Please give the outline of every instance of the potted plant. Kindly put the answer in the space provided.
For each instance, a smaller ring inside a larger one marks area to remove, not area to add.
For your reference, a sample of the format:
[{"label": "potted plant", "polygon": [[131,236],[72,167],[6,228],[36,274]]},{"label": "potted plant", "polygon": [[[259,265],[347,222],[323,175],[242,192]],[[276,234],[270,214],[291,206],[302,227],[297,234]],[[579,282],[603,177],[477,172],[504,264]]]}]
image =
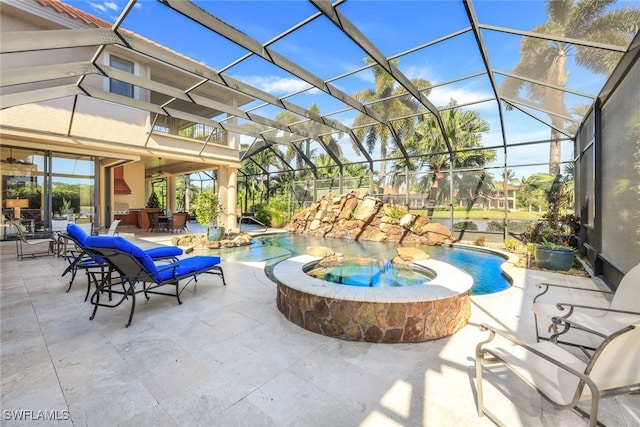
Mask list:
[{"label": "potted plant", "polygon": [[62,216],[67,218],[67,219],[72,221],[73,219],[74,210],[71,203],[71,200],[64,198],[62,200],[62,204],[60,210],[61,217]]},{"label": "potted plant", "polygon": [[570,269],[573,265],[574,253],[574,248],[570,247],[567,242],[562,245],[547,241],[543,239],[543,242],[536,245],[535,252],[535,257],[536,265],[541,268],[558,271],[565,271]]},{"label": "potted plant", "polygon": [[561,175],[539,174],[533,183],[537,187],[544,190],[548,200],[548,209],[542,220],[533,225],[525,234],[529,242],[535,244],[534,254],[537,267],[553,270],[561,270],[566,271],[572,267],[576,244],[575,236],[580,227],[580,222],[578,217],[572,213],[562,214],[560,208],[569,205],[570,195],[568,188],[568,180]]},{"label": "potted plant", "polygon": [[197,222],[207,228],[208,239],[213,241],[221,239],[224,231],[218,224],[219,217],[222,210],[218,195],[211,192],[201,192],[193,202],[193,205]]}]

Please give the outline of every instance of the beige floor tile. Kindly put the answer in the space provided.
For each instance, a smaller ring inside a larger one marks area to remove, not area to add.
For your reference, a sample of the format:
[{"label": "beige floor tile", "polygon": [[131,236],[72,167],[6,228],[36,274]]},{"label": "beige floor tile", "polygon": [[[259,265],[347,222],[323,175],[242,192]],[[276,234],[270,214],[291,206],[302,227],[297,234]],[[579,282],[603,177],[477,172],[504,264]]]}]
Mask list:
[{"label": "beige floor tile", "polygon": [[[125,329],[131,300],[116,308],[100,308],[91,322],[92,305],[85,301],[86,277],[80,274],[67,294],[69,276],[59,277],[67,261],[52,257],[16,262],[13,241],[0,243],[1,407],[5,410],[30,410],[69,411],[70,420],[55,425],[126,426],[313,426],[405,427],[436,426],[493,426],[488,417],[477,417],[474,359],[475,345],[488,335],[476,326],[487,322],[529,341],[534,337],[531,303],[539,280],[599,288],[599,281],[538,271],[511,269],[517,285],[499,294],[472,297],[472,314],[470,324],[451,337],[425,343],[388,345],[341,341],[311,333],[287,321],[275,307],[276,285],[267,278],[262,263],[223,262],[227,286],[216,276],[203,276],[183,290],[181,305],[173,297],[153,296],[148,301],[138,294],[133,324]],[[485,384],[485,403],[507,426],[554,426],[579,425],[584,421],[572,413],[556,409],[507,372],[487,372]],[[613,398],[602,404],[602,417],[608,424],[623,427],[640,426],[640,395]],[[145,247],[170,243],[170,235],[137,235],[135,241]],[[607,299],[594,296],[588,302],[607,304]],[[4,418],[3,425],[12,426],[25,424]],[[577,298],[571,290],[562,297]]]}]

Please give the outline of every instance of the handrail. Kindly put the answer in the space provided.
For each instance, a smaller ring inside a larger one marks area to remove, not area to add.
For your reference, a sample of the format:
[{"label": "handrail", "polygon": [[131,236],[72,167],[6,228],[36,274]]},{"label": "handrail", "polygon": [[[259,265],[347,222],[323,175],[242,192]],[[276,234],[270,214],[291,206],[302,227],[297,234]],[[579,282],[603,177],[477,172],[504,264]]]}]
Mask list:
[{"label": "handrail", "polygon": [[242,214],[242,215],[239,220],[239,231],[242,232],[242,221],[243,219],[247,219],[252,221],[257,224],[263,227],[263,230],[260,231],[266,231],[268,230],[268,226],[258,220],[252,215],[248,215]]}]

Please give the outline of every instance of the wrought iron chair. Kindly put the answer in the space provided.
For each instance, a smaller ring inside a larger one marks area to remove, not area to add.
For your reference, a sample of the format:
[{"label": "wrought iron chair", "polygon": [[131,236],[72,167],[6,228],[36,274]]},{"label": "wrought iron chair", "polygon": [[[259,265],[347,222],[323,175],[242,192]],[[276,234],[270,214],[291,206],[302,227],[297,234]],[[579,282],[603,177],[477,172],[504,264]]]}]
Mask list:
[{"label": "wrought iron chair", "polygon": [[[508,368],[527,384],[536,390],[546,400],[563,409],[572,409],[588,419],[590,427],[594,427],[599,423],[597,419],[600,400],[611,396],[639,392],[640,386],[640,322],[619,329],[606,337],[587,361],[582,360],[564,348],[549,341],[527,344],[521,342],[501,331],[484,324],[480,328],[490,331],[489,338],[477,345],[475,358],[478,416],[486,415],[500,426],[498,418],[484,407],[482,368],[499,365]],[[589,413],[577,406],[579,402],[591,399]],[[505,339],[492,342],[497,335]]]},{"label": "wrought iron chair", "polygon": [[[186,286],[193,280],[197,282],[197,276],[207,273],[220,276],[225,286],[226,284],[223,271],[220,265],[220,258],[216,256],[195,256],[186,258],[167,264],[156,265],[147,253],[135,245],[120,237],[96,236],[90,236],[85,243],[88,251],[96,257],[102,257],[119,275],[119,280],[104,280],[98,284],[91,297],[91,303],[95,306],[90,320],[95,318],[98,307],[117,307],[129,298],[131,302],[131,309],[126,327],[130,326],[135,309],[136,299],[136,294],[143,293],[148,300],[150,294],[156,294],[176,297],[177,301],[181,304],[180,295]],[[122,296],[119,301],[105,303],[100,301],[100,295],[105,292]],[[175,288],[172,293],[162,291],[158,289],[166,286]],[[123,290],[113,289],[113,285],[123,285]],[[180,280],[189,279],[186,284],[180,287]]]},{"label": "wrought iron chair", "polygon": [[187,221],[187,212],[177,212],[172,215],[168,220],[168,224],[167,225],[168,231],[173,232],[174,230],[188,232]]},{"label": "wrought iron chair", "polygon": [[166,219],[161,220],[159,216],[159,212],[148,212],[149,221],[150,225],[148,231],[154,232],[158,232],[162,230],[167,230],[168,224]]},{"label": "wrought iron chair", "polygon": [[[640,263],[626,273],[615,292],[584,288],[580,288],[556,284],[543,283],[536,285],[543,290],[533,298],[533,308],[537,341],[549,340],[553,334],[557,334],[556,341],[560,344],[570,345],[581,348],[585,352],[595,350],[594,346],[577,341],[577,337],[569,335],[570,329],[578,329],[583,330],[592,336],[604,338],[625,325],[640,321]],[[563,288],[586,293],[591,292],[596,292],[614,295],[609,307],[593,306],[584,304],[564,302],[553,303],[540,301],[540,298],[553,288]],[[543,335],[541,329],[546,330],[549,334]],[[581,328],[577,328],[573,326],[578,324]]]}]

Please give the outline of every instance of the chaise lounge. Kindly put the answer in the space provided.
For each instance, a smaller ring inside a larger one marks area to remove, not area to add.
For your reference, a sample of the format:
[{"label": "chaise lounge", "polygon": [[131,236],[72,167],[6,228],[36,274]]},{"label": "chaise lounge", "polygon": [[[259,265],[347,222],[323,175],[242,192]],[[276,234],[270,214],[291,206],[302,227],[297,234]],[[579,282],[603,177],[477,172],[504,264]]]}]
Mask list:
[{"label": "chaise lounge", "polygon": [[[119,274],[119,280],[110,276],[97,279],[98,283],[90,300],[94,307],[90,320],[95,318],[98,307],[116,307],[131,297],[131,309],[126,327],[130,326],[135,309],[136,294],[143,293],[148,300],[150,294],[156,294],[176,297],[177,301],[181,304],[180,295],[186,286],[193,280],[197,282],[197,277],[202,274],[210,274],[219,275],[226,287],[223,270],[220,265],[220,258],[216,256],[195,256],[186,258],[170,263],[156,265],[148,253],[132,243],[120,237],[98,236],[89,236],[85,242],[87,251],[95,257],[100,257],[106,261],[114,271]],[[100,301],[100,295],[105,292],[122,296],[119,301],[104,303]],[[171,294],[158,289],[166,286],[175,288]],[[191,279],[181,287],[179,282],[185,279]],[[122,285],[124,290],[114,289],[113,285]]]},{"label": "chaise lounge", "polygon": [[[94,274],[89,275],[88,279],[87,292],[85,298],[87,300],[90,290],[92,282],[91,278],[96,276],[95,273],[99,272],[101,276],[109,272],[109,264],[105,260],[100,257],[93,257],[87,250],[86,245],[86,241],[89,235],[81,226],[74,224],[67,224],[66,233],[61,233],[60,237],[65,241],[63,255],[70,264],[61,275],[64,276],[68,273],[72,273],[67,292],[69,292],[72,286],[78,270],[83,269],[88,273],[92,270]],[[161,261],[177,261],[178,257],[183,254],[183,250],[176,246],[158,246],[144,251],[154,262]],[[69,248],[69,242],[74,244]]]}]

